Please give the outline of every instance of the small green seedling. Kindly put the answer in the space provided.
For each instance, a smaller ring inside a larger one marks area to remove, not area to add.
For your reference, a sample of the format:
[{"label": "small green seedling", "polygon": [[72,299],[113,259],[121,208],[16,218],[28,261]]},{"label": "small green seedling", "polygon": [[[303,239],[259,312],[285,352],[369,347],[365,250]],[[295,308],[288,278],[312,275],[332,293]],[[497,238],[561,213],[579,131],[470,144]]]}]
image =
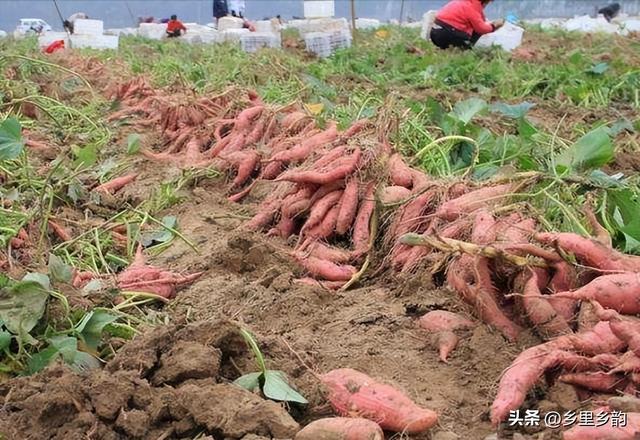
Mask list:
[{"label": "small green seedling", "polygon": [[266,367],[264,357],[260,350],[254,337],[249,331],[241,328],[240,332],[246,343],[253,352],[256,358],[256,362],[260,371],[244,375],[235,380],[234,383],[250,391],[261,390],[264,396],[272,400],[306,404],[309,402],[288,384],[286,376],[284,372],[276,370],[268,370]]}]

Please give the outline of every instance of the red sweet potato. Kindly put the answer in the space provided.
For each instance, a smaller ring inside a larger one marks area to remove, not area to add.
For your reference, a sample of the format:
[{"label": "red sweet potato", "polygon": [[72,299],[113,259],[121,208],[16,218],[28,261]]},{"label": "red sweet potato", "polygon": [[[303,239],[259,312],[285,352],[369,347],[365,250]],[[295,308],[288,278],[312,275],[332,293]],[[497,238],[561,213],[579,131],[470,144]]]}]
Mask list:
[{"label": "red sweet potato", "polygon": [[613,426],[610,420],[604,426],[593,426],[577,425],[568,430],[563,433],[563,440],[637,440],[640,435],[640,413],[626,413],[626,426]]},{"label": "red sweet potato", "polygon": [[261,115],[265,107],[261,105],[255,105],[244,110],[240,112],[236,118],[234,129],[243,132],[248,132],[252,127],[253,121]]},{"label": "red sweet potato", "polygon": [[499,330],[510,340],[515,340],[520,332],[521,328],[505,315],[496,302],[494,293],[489,291],[486,285],[481,285],[476,278],[474,266],[474,258],[468,255],[464,255],[450,265],[447,274],[447,281],[450,286],[459,293],[463,300],[473,306],[479,318],[487,324],[493,326]]},{"label": "red sweet potato", "polygon": [[374,197],[375,189],[375,185],[373,182],[368,184],[361,202],[359,208],[354,225],[352,236],[352,241],[354,245],[354,251],[356,255],[361,255],[369,251],[370,231],[370,221],[375,209],[375,201]]},{"label": "red sweet potato", "polygon": [[437,216],[445,220],[453,221],[463,214],[472,212],[480,208],[495,204],[497,200],[503,198],[513,190],[513,185],[508,184],[486,187],[475,190],[441,204],[436,213]]},{"label": "red sweet potato", "polygon": [[442,310],[436,310],[423,315],[418,322],[419,326],[430,333],[435,334],[439,350],[439,354],[440,358],[443,362],[447,362],[448,355],[454,350],[457,345],[459,338],[454,332],[455,330],[473,327],[474,323],[454,313]]},{"label": "red sweet potato", "polygon": [[349,281],[357,271],[355,267],[348,265],[339,265],[329,261],[306,255],[304,253],[294,252],[294,257],[302,267],[306,269],[311,275],[330,281]]},{"label": "red sweet potato", "polygon": [[343,191],[338,190],[327,194],[312,205],[308,218],[303,227],[301,233],[319,224],[330,210],[337,205],[342,197]]},{"label": "red sweet potato", "polygon": [[636,318],[628,316],[622,316],[614,310],[604,308],[596,302],[593,303],[598,318],[604,321],[608,321],[612,331],[619,339],[627,344],[628,348],[638,356],[640,356],[640,321]]},{"label": "red sweet potato", "polygon": [[357,178],[352,178],[347,183],[340,202],[340,206],[335,229],[337,234],[342,235],[346,233],[353,223],[358,207],[358,200],[359,184]]},{"label": "red sweet potato", "polygon": [[251,176],[255,170],[260,160],[260,156],[258,152],[254,151],[247,151],[245,156],[243,160],[239,163],[237,174],[233,182],[233,186],[236,187],[242,186]]},{"label": "red sweet potato", "polygon": [[299,279],[294,280],[294,283],[298,284],[307,285],[315,287],[321,287],[327,290],[338,290],[345,285],[346,281],[322,281],[309,277],[304,277]]},{"label": "red sweet potato", "polygon": [[313,163],[311,168],[315,170],[321,170],[328,165],[340,158],[344,156],[347,151],[348,147],[347,145],[342,145],[334,148],[330,150],[325,153],[319,153],[322,155]]},{"label": "red sweet potato", "polygon": [[342,179],[353,172],[357,168],[362,154],[360,149],[356,148],[352,154],[346,159],[349,159],[334,167],[327,166],[328,171],[319,171],[311,170],[305,171],[291,170],[284,173],[274,180],[279,181],[288,181],[300,183],[311,183],[323,185]]},{"label": "red sweet potato", "polygon": [[379,197],[382,204],[388,205],[395,204],[403,201],[409,198],[411,194],[411,191],[403,186],[387,186],[380,191]]},{"label": "red sweet potato", "polygon": [[113,193],[117,191],[137,178],[137,174],[133,173],[135,174],[131,174],[113,179],[109,181],[94,188],[94,190],[109,193]]},{"label": "red sweet potato", "polygon": [[317,420],[306,426],[296,434],[294,440],[384,440],[384,435],[379,425],[373,421],[362,418],[355,418],[337,417]]},{"label": "red sweet potato", "polygon": [[325,239],[331,236],[335,232],[336,224],[338,217],[340,209],[340,203],[330,208],[320,223],[306,230],[306,235],[315,239]]},{"label": "red sweet potato", "polygon": [[52,220],[48,220],[48,226],[60,240],[64,241],[64,242],[72,240],[72,237],[70,233],[63,227],[57,223]]},{"label": "red sweet potato", "polygon": [[349,251],[335,247],[326,245],[324,243],[311,239],[309,239],[303,243],[299,250],[302,252],[306,252],[310,255],[319,259],[330,261],[337,264],[343,264],[349,262],[352,256]]},{"label": "red sweet potato", "polygon": [[341,138],[345,139],[349,139],[360,132],[365,128],[370,125],[371,125],[371,121],[367,118],[363,118],[355,122],[346,130],[341,134]]},{"label": "red sweet potato", "polygon": [[411,434],[423,432],[434,426],[437,422],[438,415],[433,411],[419,407],[404,394],[393,387],[376,381],[367,375],[352,369],[345,368],[330,371],[322,376],[322,381],[329,391],[328,398],[334,410],[341,415],[358,416],[373,420],[386,430]]},{"label": "red sweet potato", "polygon": [[322,147],[327,144],[332,142],[338,137],[337,126],[335,122],[331,122],[329,126],[323,131],[313,136],[307,138],[292,148],[275,154],[271,158],[271,160],[276,161],[290,162],[291,161],[302,161],[305,159],[317,149]]},{"label": "red sweet potato", "polygon": [[620,377],[604,372],[589,372],[585,373],[570,373],[559,376],[558,380],[565,383],[587,389],[593,391],[607,393],[613,393],[617,390],[623,389],[626,385],[626,380],[624,377]]},{"label": "red sweet potato", "polygon": [[617,274],[607,275],[603,275],[595,279],[588,284],[578,289],[571,292],[562,292],[549,296],[550,299],[557,298],[568,298],[576,300],[592,300],[596,301],[605,308],[609,308],[625,314],[636,314],[640,313],[640,273],[625,272]]},{"label": "red sweet potato", "polygon": [[522,352],[507,369],[500,380],[498,391],[491,410],[491,421],[496,426],[507,417],[510,410],[518,409],[524,401],[527,394],[547,369],[560,364],[568,353],[562,350],[569,350],[589,355],[604,353],[612,353],[621,349],[625,345],[613,333],[607,322],[599,322],[592,330],[581,333],[561,336],[548,342],[530,348]]},{"label": "red sweet potato", "polygon": [[557,246],[567,252],[573,253],[581,264],[606,271],[621,271],[640,272],[640,257],[627,255],[621,253],[591,238],[586,238],[574,233],[540,233],[535,235],[536,240],[546,244]]},{"label": "red sweet potato", "polygon": [[476,244],[484,245],[492,243],[496,240],[496,222],[492,214],[484,208],[480,208],[475,214],[472,232],[471,241]]},{"label": "red sweet potato", "polygon": [[546,275],[543,271],[531,271],[530,275],[524,286],[522,299],[522,303],[529,319],[541,336],[547,339],[551,337],[571,333],[572,331],[566,320],[561,316],[556,311],[549,302],[546,297],[541,294],[539,286],[540,277],[544,277],[548,279]]},{"label": "red sweet potato", "polygon": [[406,164],[400,155],[396,153],[392,155],[389,159],[388,165],[389,175],[391,181],[394,185],[399,186],[410,189],[413,184],[412,171],[410,167],[406,165]]}]

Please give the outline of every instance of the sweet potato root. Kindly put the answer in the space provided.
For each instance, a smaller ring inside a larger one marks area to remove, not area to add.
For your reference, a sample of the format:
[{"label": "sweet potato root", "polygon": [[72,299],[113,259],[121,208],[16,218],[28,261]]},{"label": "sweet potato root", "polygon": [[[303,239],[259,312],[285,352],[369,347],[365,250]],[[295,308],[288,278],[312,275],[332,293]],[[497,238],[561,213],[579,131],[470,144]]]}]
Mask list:
[{"label": "sweet potato root", "polygon": [[566,358],[567,350],[590,355],[615,352],[621,349],[624,345],[613,333],[607,322],[600,322],[592,330],[577,334],[565,335],[545,343],[530,348],[522,352],[513,362],[504,373],[500,381],[497,394],[491,409],[491,421],[496,426],[507,417],[510,410],[515,410],[523,403],[527,394],[547,369],[560,364]]},{"label": "sweet potato root", "polygon": [[535,235],[536,240],[546,244],[557,246],[567,252],[573,253],[581,264],[606,271],[621,271],[640,272],[640,257],[627,255],[618,252],[596,240],[590,238],[586,238],[574,233],[540,233]]},{"label": "sweet potato root", "polygon": [[447,357],[456,347],[459,339],[454,331],[460,329],[473,327],[474,323],[454,313],[442,310],[436,310],[428,313],[421,317],[418,322],[419,326],[430,333],[435,335],[439,349],[439,354],[440,358],[443,362],[447,362]]},{"label": "sweet potato root", "polygon": [[352,369],[345,368],[330,371],[321,377],[322,382],[328,389],[329,393],[328,398],[333,408],[338,414],[363,417],[374,421],[386,430],[411,434],[423,432],[434,426],[437,421],[437,414],[433,411],[419,407],[405,395],[393,387],[376,381],[367,375]]},{"label": "sweet potato root", "polygon": [[638,356],[640,356],[640,321],[636,318],[628,316],[622,316],[614,310],[606,310],[596,302],[593,302],[597,316],[603,321],[608,321],[612,331],[619,339],[627,344],[628,348]]},{"label": "sweet potato root", "polygon": [[373,183],[369,183],[366,190],[358,211],[354,225],[352,236],[352,241],[354,245],[354,251],[356,255],[361,255],[369,251],[370,227],[370,221],[375,209],[375,198],[374,200],[375,186]]},{"label": "sweet potato root", "polygon": [[594,300],[604,307],[612,309],[625,314],[636,314],[640,313],[640,273],[625,272],[617,274],[603,275],[595,279],[588,284],[578,289],[571,292],[561,292],[549,296],[550,300],[554,298],[568,298],[576,300]]},{"label": "sweet potato root", "polygon": [[379,425],[371,420],[360,418],[356,418],[337,417],[317,420],[306,426],[296,434],[294,440],[384,440],[384,435]]},{"label": "sweet potato root", "polygon": [[132,182],[137,178],[137,174],[134,173],[116,178],[109,181],[94,188],[95,191],[103,192],[112,194],[116,192],[128,184]]},{"label": "sweet potato root", "polygon": [[390,205],[398,203],[403,201],[409,198],[411,194],[410,190],[403,186],[387,186],[381,190],[379,196],[381,203],[386,205]]},{"label": "sweet potato root", "polygon": [[406,164],[400,155],[396,153],[390,156],[388,163],[389,175],[391,181],[394,185],[403,187],[408,189],[412,188],[413,184],[411,169]]},{"label": "sweet potato root", "polygon": [[513,185],[509,184],[481,188],[444,203],[438,208],[436,215],[442,219],[451,221],[463,214],[472,212],[480,208],[493,204],[499,199],[503,198],[513,190]]},{"label": "sweet potato root", "polygon": [[294,257],[299,263],[303,267],[311,274],[317,277],[330,281],[348,281],[358,271],[355,267],[348,265],[339,265],[327,260],[320,259],[312,256],[309,256],[299,252],[294,252]]},{"label": "sweet potato root", "polygon": [[522,301],[525,310],[530,321],[536,328],[539,333],[546,339],[556,336],[571,333],[572,331],[564,317],[560,316],[545,297],[540,293],[539,282],[540,276],[547,276],[543,273],[541,274],[537,273],[543,271],[531,271],[530,275],[524,286]]},{"label": "sweet potato root", "polygon": [[[356,148],[352,154],[346,158],[346,160],[326,171],[318,171],[314,170],[304,171],[291,170],[284,173],[274,180],[278,181],[288,181],[300,183],[310,183],[323,185],[342,179],[354,171],[358,165],[362,154],[360,149]],[[327,168],[331,167],[328,164]]]},{"label": "sweet potato root", "polygon": [[352,178],[346,185],[341,200],[335,230],[337,234],[342,235],[346,233],[353,223],[358,207],[358,200],[359,184],[357,178]]}]

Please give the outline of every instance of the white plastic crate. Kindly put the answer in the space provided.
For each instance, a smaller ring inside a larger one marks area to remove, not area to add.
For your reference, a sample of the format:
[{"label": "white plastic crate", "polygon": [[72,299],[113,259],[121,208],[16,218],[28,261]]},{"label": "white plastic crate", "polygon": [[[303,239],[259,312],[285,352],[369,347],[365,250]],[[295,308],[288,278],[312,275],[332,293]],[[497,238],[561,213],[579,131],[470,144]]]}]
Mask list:
[{"label": "white plastic crate", "polygon": [[224,36],[223,34],[214,30],[205,31],[199,30],[195,31],[189,28],[188,32],[184,35],[181,39],[189,43],[194,44],[211,44],[220,43],[224,41]]},{"label": "white plastic crate", "polygon": [[138,35],[138,29],[136,28],[114,28],[110,29],[107,29],[105,32],[106,35],[115,35],[119,36],[124,35]]},{"label": "white plastic crate", "polygon": [[78,19],[74,21],[73,26],[74,34],[81,35],[102,35],[104,32],[104,26],[103,21],[99,20],[89,19]]},{"label": "white plastic crate", "polygon": [[277,19],[270,20],[259,20],[255,22],[255,26],[256,32],[262,32],[279,33],[281,30],[281,26]]},{"label": "white plastic crate", "polygon": [[81,48],[90,48],[103,50],[106,49],[118,49],[119,41],[119,37],[110,35],[78,35],[74,34],[70,36],[71,42],[71,47],[76,49]]},{"label": "white plastic crate", "polygon": [[507,51],[511,51],[521,45],[524,33],[524,29],[508,22],[505,22],[504,26],[494,32],[484,35],[477,41],[476,46],[479,47],[485,47],[498,46]]},{"label": "white plastic crate", "polygon": [[566,31],[575,31],[587,33],[606,33],[610,34],[619,33],[620,29],[617,25],[610,23],[601,15],[596,18],[592,18],[587,15],[575,17],[566,21],[563,26]]},{"label": "white plastic crate", "polygon": [[243,28],[241,29],[227,29],[221,32],[223,36],[223,41],[235,43],[239,43],[242,36],[246,34],[250,33],[249,29]]},{"label": "white plastic crate", "polygon": [[640,19],[638,18],[625,18],[619,22],[620,27],[625,31],[630,32],[640,32]]},{"label": "white plastic crate", "polygon": [[341,31],[336,31],[329,33],[330,42],[332,50],[343,48],[347,48],[351,46],[352,38],[350,30],[339,30]]},{"label": "white plastic crate", "polygon": [[312,33],[307,33],[304,37],[306,49],[308,52],[312,53],[321,58],[329,57],[332,53],[331,42],[330,34],[326,32],[310,32]]},{"label": "white plastic crate", "polygon": [[334,0],[304,0],[304,17],[307,18],[332,17],[335,15],[335,4]]},{"label": "white plastic crate", "polygon": [[46,32],[38,37],[38,44],[40,48],[47,47],[55,41],[59,40],[63,40],[67,49],[69,47],[69,43],[68,34],[65,32],[56,32],[52,31],[50,32]]},{"label": "white plastic crate", "polygon": [[381,26],[381,24],[380,20],[376,19],[364,18],[357,18],[356,21],[356,29],[368,30],[369,29],[376,29]]},{"label": "white plastic crate", "polygon": [[251,32],[247,34],[241,35],[240,40],[242,51],[253,53],[262,48],[277,48],[281,47],[281,40],[279,36],[271,32]]},{"label": "white plastic crate", "polygon": [[159,40],[163,38],[166,34],[167,24],[149,23],[140,23],[138,29],[138,35],[142,37],[150,39]]},{"label": "white plastic crate", "polygon": [[242,29],[244,21],[240,18],[236,17],[227,16],[225,17],[221,17],[218,21],[218,30],[223,31],[231,29]]},{"label": "white plastic crate", "polygon": [[308,33],[321,32],[328,32],[349,29],[349,24],[345,18],[319,18],[317,19],[292,20],[287,23],[287,27],[297,29],[299,33],[303,36]]}]

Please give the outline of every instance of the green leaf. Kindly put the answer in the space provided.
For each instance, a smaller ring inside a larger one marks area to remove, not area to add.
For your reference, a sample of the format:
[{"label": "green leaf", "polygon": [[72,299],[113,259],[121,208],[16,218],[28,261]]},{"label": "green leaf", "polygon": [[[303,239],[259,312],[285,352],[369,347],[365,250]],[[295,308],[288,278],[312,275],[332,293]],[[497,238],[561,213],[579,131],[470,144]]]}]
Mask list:
[{"label": "green leaf", "polygon": [[121,338],[129,340],[135,336],[135,330],[131,326],[114,322],[105,326],[103,330],[107,333],[112,336]]},{"label": "green leaf", "polygon": [[570,147],[560,154],[556,159],[557,164],[576,171],[582,171],[599,167],[606,164],[614,158],[614,148],[607,127],[599,127],[586,134]]},{"label": "green leaf", "polygon": [[174,234],[170,229],[176,229],[177,225],[177,218],[174,216],[166,216],[162,218],[162,223],[165,227],[165,228],[148,233],[143,234],[141,240],[144,247],[149,247],[155,244],[160,244],[165,243],[169,241],[174,238]]},{"label": "green leaf", "polygon": [[613,124],[609,129],[609,133],[611,137],[616,137],[621,133],[625,131],[632,133],[636,131],[635,128],[628,119],[620,119]]},{"label": "green leaf", "polygon": [[89,145],[85,147],[77,149],[74,152],[76,159],[74,162],[74,167],[82,166],[85,167],[89,167],[93,165],[97,162],[97,150],[95,145]]},{"label": "green leaf", "polygon": [[531,108],[536,105],[533,103],[527,102],[523,102],[523,103],[511,105],[506,103],[497,103],[491,106],[491,110],[492,112],[501,114],[506,117],[514,119],[524,118],[524,117]]},{"label": "green leaf", "polygon": [[583,56],[581,52],[575,52],[569,57],[569,61],[573,64],[576,65],[581,63],[583,59]]},{"label": "green leaf", "polygon": [[263,376],[263,372],[253,372],[255,373],[250,373],[242,376],[236,379],[233,383],[249,391],[254,391],[260,387],[260,380]]},{"label": "green leaf", "polygon": [[99,346],[104,328],[109,324],[115,321],[118,317],[102,310],[95,310],[89,313],[89,319],[85,321],[82,329],[76,329],[80,332],[80,336],[85,343],[90,349],[95,351]]},{"label": "green leaf", "polygon": [[0,332],[0,351],[2,351],[8,348],[9,348],[11,342],[12,336],[8,331],[3,330],[1,331]]},{"label": "green leaf", "polygon": [[49,254],[49,260],[48,264],[49,272],[54,280],[66,283],[70,283],[72,279],[73,275],[73,271],[72,267],[64,263],[61,258],[53,254]]},{"label": "green leaf", "polygon": [[467,124],[478,114],[483,111],[487,108],[487,104],[485,100],[478,98],[473,97],[466,100],[462,101],[456,103],[453,110],[450,114],[465,124]]},{"label": "green leaf", "polygon": [[83,372],[92,369],[97,369],[101,367],[100,361],[95,357],[88,353],[81,351],[76,351],[73,361],[69,363],[72,369],[78,372]]},{"label": "green leaf", "polygon": [[264,381],[263,392],[266,397],[273,400],[299,403],[304,404],[308,404],[307,400],[289,385],[285,375],[282,371],[267,370],[264,375]]},{"label": "green leaf", "polygon": [[605,62],[601,62],[594,65],[586,71],[589,73],[596,75],[601,75],[605,73],[609,68],[609,64]]},{"label": "green leaf", "polygon": [[248,346],[253,351],[255,358],[256,356],[256,361],[261,373],[267,372],[265,363],[264,358],[253,335],[247,330],[243,328],[240,328],[240,333]]},{"label": "green leaf", "polygon": [[38,372],[44,369],[56,359],[60,356],[59,352],[54,346],[50,346],[45,349],[37,353],[32,356],[28,363],[27,370],[29,374],[33,374]]},{"label": "green leaf", "polygon": [[15,283],[13,286],[0,289],[0,318],[4,323],[5,327],[14,334],[19,335],[30,332],[42,317],[44,313],[47,300],[49,296],[48,292],[39,282],[28,280]]},{"label": "green leaf", "polygon": [[60,354],[63,358],[66,363],[72,363],[78,350],[77,349],[77,339],[70,336],[61,335],[59,336],[55,336],[49,339],[50,345],[56,349]]},{"label": "green leaf", "polygon": [[140,143],[141,138],[139,134],[135,133],[131,133],[127,138],[127,155],[131,155],[135,154],[139,152],[141,147],[141,141]]},{"label": "green leaf", "polygon": [[624,185],[621,181],[621,175],[610,176],[600,169],[597,169],[592,171],[589,175],[589,183],[594,186],[602,188],[618,188]]},{"label": "green leaf", "polygon": [[49,277],[45,274],[37,273],[33,272],[35,273],[27,273],[22,279],[22,281],[33,281],[38,283],[46,290],[50,290],[51,286]]},{"label": "green leaf", "polygon": [[22,129],[21,125],[17,119],[11,117],[4,120],[0,125],[0,161],[17,159],[24,149],[24,141],[21,132]]}]

